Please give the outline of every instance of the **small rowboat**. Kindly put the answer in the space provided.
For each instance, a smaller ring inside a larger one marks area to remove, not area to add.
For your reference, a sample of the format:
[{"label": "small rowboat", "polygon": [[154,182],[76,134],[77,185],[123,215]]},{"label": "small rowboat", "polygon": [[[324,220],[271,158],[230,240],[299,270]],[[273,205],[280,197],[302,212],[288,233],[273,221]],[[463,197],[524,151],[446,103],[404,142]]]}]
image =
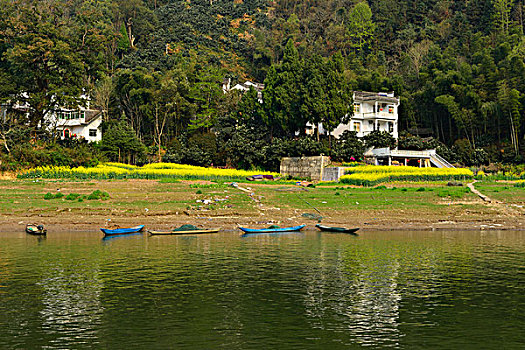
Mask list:
[{"label": "small rowboat", "polygon": [[135,233],[142,232],[144,228],[144,225],[138,225],[138,226],[126,228],[120,228],[110,229],[100,228],[100,229],[105,235],[106,236],[118,235]]},{"label": "small rowboat", "polygon": [[198,227],[191,225],[186,224],[179,227],[170,231],[152,231],[148,230],[149,235],[179,235],[194,234],[198,234],[215,233],[219,232],[219,229],[199,229]]},{"label": "small rowboat", "polygon": [[47,234],[47,230],[45,229],[43,225],[29,224],[27,224],[25,229],[26,231],[26,233],[36,235],[45,235]]},{"label": "small rowboat", "polygon": [[316,227],[325,232],[344,233],[357,235],[356,232],[357,230],[358,232],[359,228],[352,228],[352,229],[341,227],[334,227],[326,226],[319,224],[317,224]]},{"label": "small rowboat", "polygon": [[281,228],[277,227],[272,227],[264,229],[255,229],[240,227],[239,225],[239,229],[243,231],[245,235],[246,234],[251,234],[272,233],[281,233],[294,232],[298,232],[306,226],[307,225],[301,225],[297,226]]}]

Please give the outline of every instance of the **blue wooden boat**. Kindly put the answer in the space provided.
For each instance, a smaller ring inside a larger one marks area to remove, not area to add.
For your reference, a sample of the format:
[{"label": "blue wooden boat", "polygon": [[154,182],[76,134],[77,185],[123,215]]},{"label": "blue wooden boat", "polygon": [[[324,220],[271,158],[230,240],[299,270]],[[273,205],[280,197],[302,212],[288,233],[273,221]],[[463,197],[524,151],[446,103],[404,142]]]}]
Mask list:
[{"label": "blue wooden boat", "polygon": [[144,225],[138,225],[138,226],[126,228],[120,228],[110,229],[100,228],[103,233],[107,236],[118,235],[135,233],[142,232],[144,228]]},{"label": "blue wooden boat", "polygon": [[294,232],[298,232],[306,226],[307,225],[298,225],[300,226],[286,227],[282,228],[276,227],[272,227],[264,229],[255,229],[240,227],[239,225],[239,229],[243,231],[245,235],[246,234],[250,234],[271,233],[277,233]]}]

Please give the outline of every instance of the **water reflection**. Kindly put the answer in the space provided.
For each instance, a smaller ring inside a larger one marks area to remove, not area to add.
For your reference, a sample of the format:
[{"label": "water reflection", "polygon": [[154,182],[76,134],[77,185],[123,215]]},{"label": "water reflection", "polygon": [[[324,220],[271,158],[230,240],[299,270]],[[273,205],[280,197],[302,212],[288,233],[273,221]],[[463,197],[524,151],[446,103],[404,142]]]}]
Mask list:
[{"label": "water reflection", "polygon": [[310,265],[306,274],[307,286],[305,297],[305,310],[313,327],[322,329],[335,330],[344,334],[340,342],[349,337],[353,339],[355,344],[368,345],[394,346],[399,343],[401,335],[398,327],[399,321],[400,295],[397,282],[400,264],[397,259],[384,259],[382,252],[369,251],[364,254],[355,251],[354,243],[347,240],[351,237],[335,238],[339,246],[333,251],[332,239],[322,236],[320,244],[321,248],[317,263]]},{"label": "water reflection", "polygon": [[98,260],[76,259],[62,259],[53,261],[46,269],[47,273],[43,276],[42,280],[37,283],[42,289],[41,301],[43,306],[40,312],[42,320],[42,329],[52,346],[65,347],[69,344],[97,344],[96,337],[99,329],[104,308],[101,304],[100,299],[103,283],[99,273]]},{"label": "water reflection", "polygon": [[103,242],[107,242],[121,239],[130,238],[135,238],[139,236],[143,237],[142,236],[142,232],[138,232],[138,233],[125,234],[117,235],[104,236],[102,239]]},{"label": "water reflection", "polygon": [[298,349],[394,348],[428,348],[516,348],[525,341],[521,331],[525,326],[525,295],[524,290],[525,240],[522,232],[488,233],[423,232],[384,233],[364,232],[358,237],[307,232],[300,235],[260,236],[244,239],[233,233],[191,237],[150,237],[142,239],[116,239],[110,244],[100,244],[100,234],[49,236],[43,244],[22,237],[0,237],[0,348],[123,348],[222,348],[235,349],[258,348]]}]

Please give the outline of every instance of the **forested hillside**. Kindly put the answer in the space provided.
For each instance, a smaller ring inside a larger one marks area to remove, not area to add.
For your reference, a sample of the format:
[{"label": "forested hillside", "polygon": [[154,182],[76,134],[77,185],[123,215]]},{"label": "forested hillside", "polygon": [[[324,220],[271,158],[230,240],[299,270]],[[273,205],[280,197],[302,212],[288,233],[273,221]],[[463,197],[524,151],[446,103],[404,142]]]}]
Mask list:
[{"label": "forested hillside", "polygon": [[[400,115],[401,146],[412,148],[436,147],[449,160],[467,165],[477,165],[490,162],[522,163],[525,152],[525,0],[398,0],[320,0],[277,0],[44,0],[40,1],[0,0],[0,98],[7,112],[1,130],[3,166],[14,159],[36,162],[61,162],[42,155],[35,157],[30,149],[21,149],[19,140],[29,137],[31,129],[42,135],[44,114],[60,106],[75,106],[82,92],[89,92],[94,104],[105,110],[105,136],[100,145],[86,147],[82,154],[65,153],[62,163],[85,157],[116,159],[118,150],[125,149],[144,161],[156,159],[205,165],[214,164],[273,168],[281,155],[328,153],[340,160],[359,157],[363,142],[350,133],[339,141],[295,136],[309,122],[321,122],[330,129],[352,114],[351,90],[392,91],[401,98]],[[261,105],[254,91],[243,95],[222,92],[223,78],[231,78],[233,83],[249,79],[266,84]],[[374,135],[365,141],[370,145],[383,145],[393,142],[385,135]],[[10,108],[15,102],[27,104],[28,121]],[[39,136],[45,147],[57,147],[59,141]]]}]

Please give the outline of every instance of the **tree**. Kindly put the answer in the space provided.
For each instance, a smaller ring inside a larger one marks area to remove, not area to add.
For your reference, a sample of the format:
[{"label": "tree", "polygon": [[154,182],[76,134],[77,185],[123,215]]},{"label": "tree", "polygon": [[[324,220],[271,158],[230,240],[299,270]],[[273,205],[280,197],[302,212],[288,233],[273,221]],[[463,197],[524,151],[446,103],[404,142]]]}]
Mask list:
[{"label": "tree", "polygon": [[125,161],[130,164],[133,164],[145,156],[146,148],[140,141],[131,127],[124,122],[119,122],[112,125],[104,132],[101,143],[101,151],[112,161],[122,162]]},{"label": "tree", "polygon": [[115,92],[118,97],[121,109],[124,113],[131,127],[137,134],[140,140],[144,135],[144,122],[148,119],[148,114],[152,115],[151,101],[153,92],[159,79],[152,73],[141,67],[134,70],[130,70],[126,69],[119,71],[115,79]]},{"label": "tree", "polygon": [[189,86],[187,82],[186,77],[181,70],[172,70],[160,77],[159,84],[153,92],[152,97],[152,102],[154,106],[154,118],[153,122],[154,130],[154,142],[158,149],[158,161],[161,162],[161,149],[163,145],[163,137],[166,127],[170,125],[177,127],[177,123],[180,116],[188,107],[189,103],[186,99],[189,93]]},{"label": "tree", "polygon": [[334,158],[338,160],[348,162],[354,160],[359,160],[363,158],[364,150],[364,145],[362,141],[357,137],[357,133],[354,131],[345,131],[339,138],[336,142],[335,152]]},{"label": "tree", "polygon": [[391,134],[386,131],[380,131],[376,130],[363,137],[366,147],[383,148],[388,147],[393,149],[396,145],[396,140]]},{"label": "tree", "polygon": [[209,131],[216,121],[218,106],[223,96],[221,85],[223,75],[220,69],[213,66],[199,67],[193,74],[191,87],[188,97],[191,102],[195,105],[196,109],[195,113],[192,117],[188,126],[189,130],[194,130]]},{"label": "tree", "polygon": [[372,12],[367,2],[365,1],[359,1],[349,13],[347,32],[352,43],[352,47],[359,52],[369,48],[372,42],[375,29],[375,25],[372,20]]},{"label": "tree", "polygon": [[103,122],[108,121],[109,119],[109,114],[111,95],[113,94],[115,86],[112,77],[108,76],[103,76],[97,83],[94,89],[92,94],[93,102],[95,106],[100,108],[103,118]]},{"label": "tree", "polygon": [[292,40],[288,40],[286,45],[282,63],[271,67],[265,80],[265,89],[263,92],[263,101],[266,114],[268,118],[267,122],[271,129],[288,135],[292,134],[296,131],[304,131],[307,120],[305,119],[301,110],[302,100],[301,88],[303,87],[302,76],[303,78],[303,65]]},{"label": "tree", "polygon": [[1,57],[1,64],[16,86],[16,90],[10,97],[11,104],[17,104],[28,107],[28,115],[30,124],[33,128],[44,124],[44,116],[58,107],[75,107],[82,103],[81,97],[83,85],[84,64],[71,38],[68,34],[68,22],[58,2],[48,1],[30,3],[19,3],[16,9],[9,13],[7,17],[1,19],[10,29],[3,32],[3,47],[4,51]]}]

